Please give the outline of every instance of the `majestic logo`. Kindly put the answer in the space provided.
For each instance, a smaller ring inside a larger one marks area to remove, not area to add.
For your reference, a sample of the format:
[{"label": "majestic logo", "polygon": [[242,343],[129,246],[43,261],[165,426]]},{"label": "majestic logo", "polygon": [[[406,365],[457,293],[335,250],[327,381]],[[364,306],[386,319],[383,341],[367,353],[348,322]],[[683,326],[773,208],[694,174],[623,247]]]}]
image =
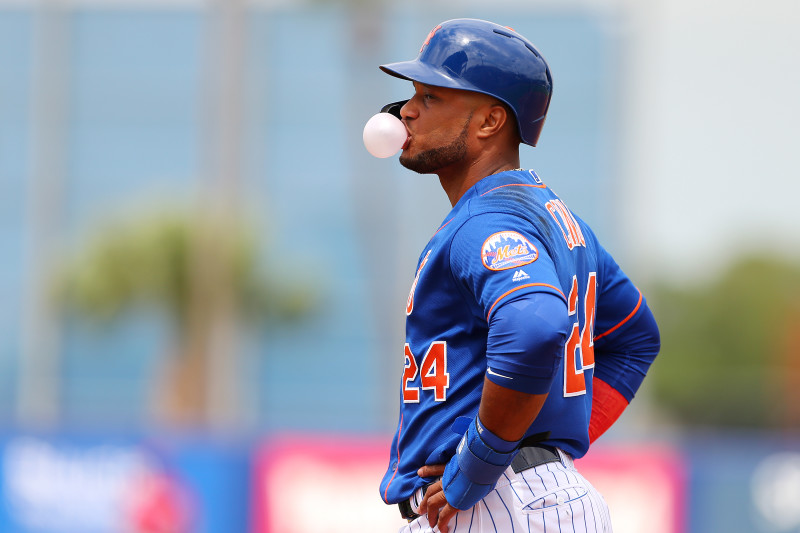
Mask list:
[{"label": "majestic logo", "polygon": [[525,271],[520,269],[515,272],[512,278],[512,281],[516,282],[525,280],[530,279],[530,277]]},{"label": "majestic logo", "polygon": [[491,270],[497,271],[520,267],[533,262],[538,258],[538,251],[532,243],[522,235],[514,231],[503,231],[491,235],[484,243],[481,252],[481,256],[484,266]]}]

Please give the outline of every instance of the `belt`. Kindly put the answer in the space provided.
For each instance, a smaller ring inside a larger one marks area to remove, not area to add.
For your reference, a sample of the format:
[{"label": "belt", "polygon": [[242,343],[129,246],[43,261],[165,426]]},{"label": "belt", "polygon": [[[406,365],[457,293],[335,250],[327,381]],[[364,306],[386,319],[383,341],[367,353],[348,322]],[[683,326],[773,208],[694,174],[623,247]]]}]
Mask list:
[{"label": "belt", "polygon": [[[511,467],[516,474],[543,464],[560,461],[560,457],[558,451],[554,447],[538,444],[532,444],[521,447],[519,451],[511,463]],[[414,512],[411,501],[414,496],[402,501],[397,504],[402,518],[410,521],[415,519],[421,515]],[[422,488],[423,497],[427,489],[427,485]]]},{"label": "belt", "polygon": [[544,464],[552,462],[556,462],[561,460],[558,451],[554,447],[543,445],[532,445],[521,448],[511,463],[511,467],[515,473],[519,473],[525,470]]},{"label": "belt", "polygon": [[[411,521],[421,516],[413,510],[414,508],[412,505],[411,500],[415,497],[417,490],[414,494],[409,498],[402,501],[397,504],[402,518]],[[430,484],[422,487],[422,497],[425,494]],[[416,501],[417,505],[421,502],[417,502]]]}]

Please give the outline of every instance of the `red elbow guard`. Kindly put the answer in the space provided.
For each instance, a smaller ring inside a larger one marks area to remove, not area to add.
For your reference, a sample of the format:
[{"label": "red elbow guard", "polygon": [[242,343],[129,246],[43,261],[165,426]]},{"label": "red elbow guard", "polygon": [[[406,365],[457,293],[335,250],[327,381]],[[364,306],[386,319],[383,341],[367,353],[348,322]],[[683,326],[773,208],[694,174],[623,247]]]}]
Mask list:
[{"label": "red elbow guard", "polygon": [[590,443],[592,443],[613,425],[628,405],[628,402],[622,394],[605,382],[594,376],[593,381],[593,392],[591,416],[589,426],[589,435]]}]

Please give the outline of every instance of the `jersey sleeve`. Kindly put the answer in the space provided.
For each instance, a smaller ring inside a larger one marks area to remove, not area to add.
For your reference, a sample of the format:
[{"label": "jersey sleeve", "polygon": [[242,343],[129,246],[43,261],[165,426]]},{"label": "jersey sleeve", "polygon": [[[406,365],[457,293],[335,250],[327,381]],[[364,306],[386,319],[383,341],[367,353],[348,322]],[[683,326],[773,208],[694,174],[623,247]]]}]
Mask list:
[{"label": "jersey sleeve", "polygon": [[487,361],[486,378],[498,385],[529,394],[543,394],[549,391],[563,355],[565,342],[570,325],[567,304],[558,296],[545,292],[536,292],[505,302],[494,311],[490,322],[486,353]]},{"label": "jersey sleeve", "polygon": [[560,286],[553,261],[542,244],[541,240],[529,223],[523,219],[509,214],[485,213],[471,218],[457,231],[451,243],[450,258],[451,272],[456,279],[457,285],[472,296],[482,310],[484,319],[488,322],[495,309],[505,301],[535,292],[549,292],[567,301]]},{"label": "jersey sleeve", "polygon": [[623,395],[628,402],[632,400],[660,348],[660,338],[655,320],[641,292],[622,271],[610,255],[602,247],[599,251],[599,264],[602,274],[598,291],[594,342],[595,364],[594,375]]}]

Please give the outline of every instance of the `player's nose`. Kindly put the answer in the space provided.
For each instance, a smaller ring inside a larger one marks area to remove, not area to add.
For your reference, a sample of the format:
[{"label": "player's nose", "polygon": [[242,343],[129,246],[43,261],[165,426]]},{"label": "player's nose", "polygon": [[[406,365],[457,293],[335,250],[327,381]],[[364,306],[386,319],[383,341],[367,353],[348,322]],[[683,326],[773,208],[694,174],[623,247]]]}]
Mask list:
[{"label": "player's nose", "polygon": [[412,120],[418,116],[418,109],[414,101],[413,97],[402,106],[400,110],[400,114],[401,120]]}]

